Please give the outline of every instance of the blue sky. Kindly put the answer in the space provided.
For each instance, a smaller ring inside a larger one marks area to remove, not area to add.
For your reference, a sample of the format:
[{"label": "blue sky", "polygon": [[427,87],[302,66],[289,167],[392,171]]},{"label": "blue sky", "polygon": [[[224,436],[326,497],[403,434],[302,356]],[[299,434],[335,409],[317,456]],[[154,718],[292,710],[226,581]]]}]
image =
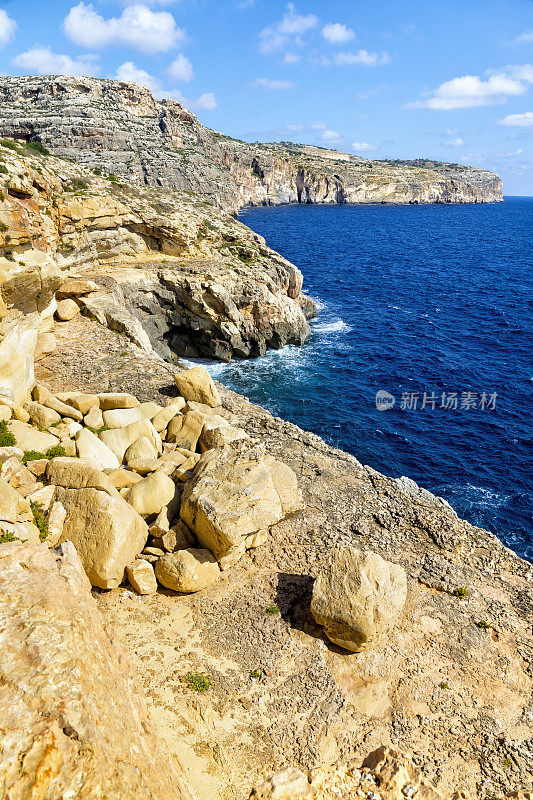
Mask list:
[{"label": "blue sky", "polygon": [[400,0],[299,0],[293,3],[274,0],[92,0],[75,1],[0,0],[0,74],[77,74],[121,78],[147,84],[158,97],[173,97],[184,102],[210,127],[247,140],[290,140],[325,145],[375,158],[404,158],[427,157],[496,169],[503,177],[505,194],[533,195],[533,0]]}]

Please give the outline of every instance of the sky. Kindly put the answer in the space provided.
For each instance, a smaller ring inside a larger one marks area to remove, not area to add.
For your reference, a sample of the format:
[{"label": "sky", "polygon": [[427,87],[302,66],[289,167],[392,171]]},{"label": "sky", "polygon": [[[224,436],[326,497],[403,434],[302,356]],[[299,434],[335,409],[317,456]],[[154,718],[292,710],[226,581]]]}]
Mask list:
[{"label": "sky", "polygon": [[157,98],[174,97],[195,112],[205,125],[246,141],[292,141],[326,146],[371,158],[429,158],[472,165],[496,171],[503,177],[505,195],[533,195],[533,0],[300,0],[288,3],[283,0],[74,0],[0,0],[0,75],[64,74],[119,78],[147,85]]}]

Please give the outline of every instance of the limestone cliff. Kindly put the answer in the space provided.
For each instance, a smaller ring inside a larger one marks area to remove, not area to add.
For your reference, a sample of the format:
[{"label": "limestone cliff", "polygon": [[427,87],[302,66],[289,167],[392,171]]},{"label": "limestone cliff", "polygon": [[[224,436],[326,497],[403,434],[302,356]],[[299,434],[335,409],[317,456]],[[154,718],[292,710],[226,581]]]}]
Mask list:
[{"label": "limestone cliff", "polygon": [[0,77],[0,135],[24,142],[38,140],[55,153],[91,168],[117,174],[134,182],[151,186],[192,190],[209,198],[224,209],[234,212],[246,204],[391,202],[396,203],[448,203],[490,202],[502,200],[502,183],[498,175],[484,170],[430,161],[403,162],[375,161],[323,148],[286,143],[276,144],[245,143],[204,127],[192,113],[173,100],[156,101],[146,87],[125,82],[77,77],[56,76],[52,77]]},{"label": "limestone cliff", "polygon": [[224,358],[255,356],[288,343],[302,344],[310,332],[305,317],[312,305],[302,293],[302,276],[299,270],[265,245],[264,239],[195,193],[136,187],[98,176],[60,159],[47,156],[5,139],[0,145],[0,291],[3,302],[0,317],[12,318],[18,313],[53,314],[53,295],[64,275],[75,271],[92,277],[96,284],[82,302],[88,313],[110,327],[120,330],[146,349],[155,348],[159,354]]}]

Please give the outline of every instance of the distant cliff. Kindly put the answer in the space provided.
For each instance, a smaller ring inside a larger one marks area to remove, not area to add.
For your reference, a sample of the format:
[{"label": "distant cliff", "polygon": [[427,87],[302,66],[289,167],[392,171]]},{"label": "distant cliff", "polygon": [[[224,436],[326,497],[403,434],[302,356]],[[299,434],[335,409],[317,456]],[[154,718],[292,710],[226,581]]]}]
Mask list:
[{"label": "distant cliff", "polygon": [[0,135],[22,141],[38,140],[57,155],[73,159],[79,164],[149,186],[189,190],[206,196],[225,210],[233,212],[247,204],[388,202],[393,203],[475,203],[502,200],[502,182],[497,174],[476,168],[430,161],[374,161],[324,148],[289,143],[265,144],[242,142],[204,127],[192,113],[173,100],[156,101],[148,89],[132,83],[86,78],[56,76],[52,77],[0,77]]}]

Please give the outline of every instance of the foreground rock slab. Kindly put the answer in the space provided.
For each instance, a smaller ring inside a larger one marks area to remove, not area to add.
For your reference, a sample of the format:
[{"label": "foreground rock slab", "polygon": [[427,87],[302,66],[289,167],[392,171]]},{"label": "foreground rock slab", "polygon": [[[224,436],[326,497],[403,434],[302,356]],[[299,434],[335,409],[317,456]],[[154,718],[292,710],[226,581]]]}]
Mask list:
[{"label": "foreground rock slab", "polygon": [[91,587],[73,545],[67,543],[54,552],[43,546],[8,544],[0,546],[0,796],[12,800],[60,800],[64,798],[142,800],[192,800],[184,780],[167,757],[153,733],[144,702],[130,668],[110,637],[90,592]]},{"label": "foreground rock slab", "polygon": [[346,544],[340,544],[333,553],[330,560],[321,570],[314,584],[311,605],[311,610],[316,622],[324,627],[324,631],[330,640],[341,647],[356,652],[379,645],[396,621],[404,606],[407,593],[407,581],[404,568],[386,561],[376,553],[360,550]]}]

